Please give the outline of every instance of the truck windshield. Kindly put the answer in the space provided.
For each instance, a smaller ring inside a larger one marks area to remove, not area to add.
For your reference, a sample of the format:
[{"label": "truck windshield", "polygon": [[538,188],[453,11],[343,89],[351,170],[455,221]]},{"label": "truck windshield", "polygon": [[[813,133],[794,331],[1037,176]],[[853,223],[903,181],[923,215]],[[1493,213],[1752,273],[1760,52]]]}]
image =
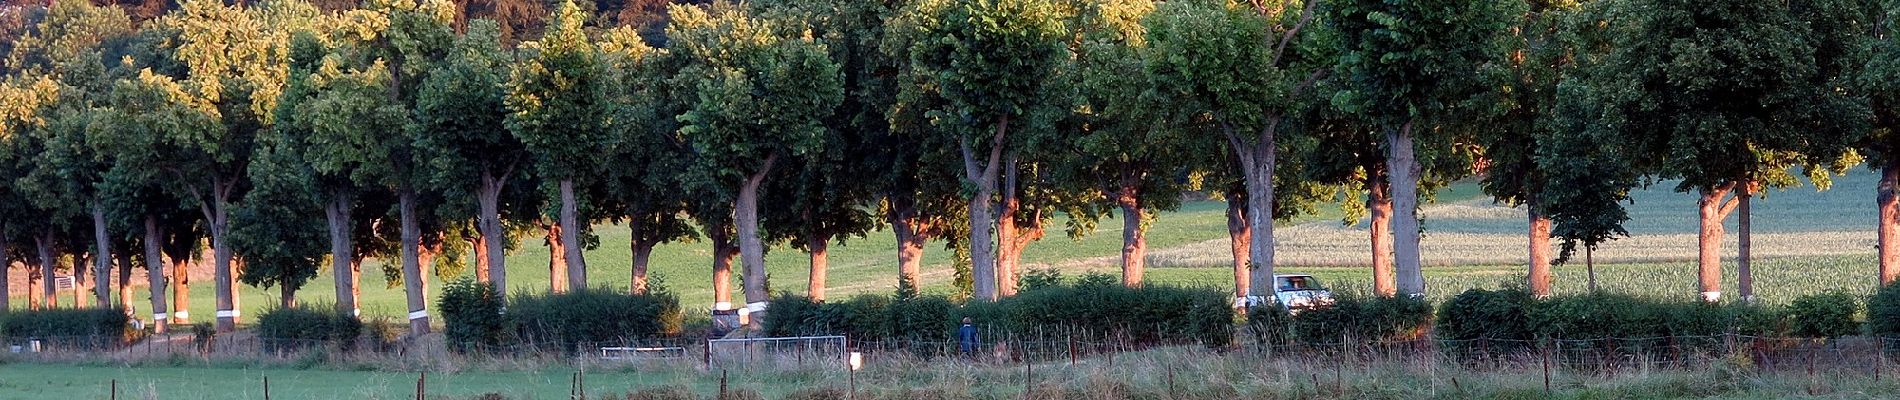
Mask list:
[{"label": "truck windshield", "polygon": [[1278,278],[1278,291],[1324,290],[1324,288],[1317,279],[1309,276],[1288,276]]}]

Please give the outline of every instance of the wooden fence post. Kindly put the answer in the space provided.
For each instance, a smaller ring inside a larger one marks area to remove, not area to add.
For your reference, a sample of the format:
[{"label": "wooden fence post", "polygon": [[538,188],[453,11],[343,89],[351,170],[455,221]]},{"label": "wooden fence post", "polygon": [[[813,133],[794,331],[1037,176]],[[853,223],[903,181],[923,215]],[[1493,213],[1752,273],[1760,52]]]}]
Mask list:
[{"label": "wooden fence post", "polygon": [[1547,396],[1552,393],[1550,357],[1551,359],[1550,338],[1546,337],[1545,340],[1540,341],[1540,347],[1542,347],[1542,363],[1544,386]]}]

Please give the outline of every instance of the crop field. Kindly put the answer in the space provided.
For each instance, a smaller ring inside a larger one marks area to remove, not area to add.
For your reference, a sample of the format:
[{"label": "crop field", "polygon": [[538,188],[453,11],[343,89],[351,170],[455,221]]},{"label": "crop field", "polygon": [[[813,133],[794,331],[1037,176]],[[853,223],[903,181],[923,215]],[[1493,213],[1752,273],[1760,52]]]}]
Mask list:
[{"label": "crop field", "polygon": [[[1753,202],[1758,296],[1769,302],[1784,302],[1797,295],[1836,287],[1861,294],[1874,287],[1873,173],[1858,170],[1836,179],[1830,191],[1798,186]],[[1497,205],[1477,192],[1475,184],[1461,182],[1444,191],[1422,211],[1426,233],[1423,244],[1428,291],[1437,298],[1473,287],[1495,286],[1516,280],[1521,273],[1526,244],[1523,210]],[[1627,226],[1632,236],[1603,245],[1596,253],[1600,286],[1611,291],[1685,297],[1694,294],[1695,198],[1664,183],[1634,193]],[[1149,281],[1166,284],[1231,287],[1231,275],[1223,203],[1202,200],[1159,215],[1150,230]],[[1337,207],[1323,207],[1320,213],[1278,227],[1280,271],[1316,274],[1342,292],[1364,292],[1370,285],[1366,224],[1343,225]],[[896,286],[894,244],[887,230],[859,238],[847,238],[831,247],[830,292],[833,296],[890,291]],[[1099,231],[1075,240],[1056,230],[1024,250],[1026,268],[1056,268],[1070,277],[1091,271],[1118,273],[1119,223],[1101,223]],[[686,308],[708,308],[711,302],[710,245],[703,242],[665,244],[654,250],[652,271],[680,296]],[[596,228],[602,246],[587,252],[591,280],[595,285],[625,287],[631,269],[625,228],[605,224]],[[547,248],[529,237],[509,257],[511,291],[541,290],[547,282]],[[365,315],[403,315],[402,289],[384,284],[379,262],[365,264],[362,290]],[[801,292],[808,276],[803,253],[782,246],[768,253],[767,262],[773,290]],[[950,252],[937,241],[924,254],[925,291],[947,292],[952,275]],[[1555,287],[1560,293],[1584,291],[1586,272],[1579,256],[1576,262],[1556,267]],[[255,315],[274,302],[277,291],[243,286],[241,300],[247,315]],[[191,313],[209,317],[212,306],[210,279],[199,279],[193,283]],[[334,292],[326,270],[299,293],[306,302],[328,302]],[[1725,260],[1725,288],[1733,288],[1734,267]],[[1733,218],[1724,254],[1734,254]],[[144,292],[135,292],[135,305],[143,302]]]}]

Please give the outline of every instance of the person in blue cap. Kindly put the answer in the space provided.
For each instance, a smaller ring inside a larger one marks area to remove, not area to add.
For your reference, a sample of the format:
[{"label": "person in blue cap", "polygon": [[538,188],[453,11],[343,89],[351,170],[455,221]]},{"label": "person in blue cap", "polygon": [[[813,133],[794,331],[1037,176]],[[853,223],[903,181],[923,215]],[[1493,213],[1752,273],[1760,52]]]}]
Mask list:
[{"label": "person in blue cap", "polygon": [[980,344],[977,328],[973,324],[973,319],[967,316],[961,319],[962,326],[958,329],[957,335],[960,346],[960,354],[966,357],[973,357]]}]

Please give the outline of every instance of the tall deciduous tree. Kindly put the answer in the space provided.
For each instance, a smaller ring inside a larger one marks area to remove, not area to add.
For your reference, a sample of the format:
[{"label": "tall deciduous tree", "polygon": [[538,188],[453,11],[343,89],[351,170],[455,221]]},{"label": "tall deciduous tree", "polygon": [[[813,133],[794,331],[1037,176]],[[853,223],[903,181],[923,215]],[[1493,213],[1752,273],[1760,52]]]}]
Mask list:
[{"label": "tall deciduous tree", "polygon": [[[1698,288],[1706,301],[1720,299],[1720,249],[1724,219],[1763,185],[1784,186],[1797,182],[1788,169],[1804,165],[1818,185],[1826,185],[1826,172],[1837,169],[1859,108],[1846,90],[1840,90],[1843,60],[1850,55],[1840,35],[1855,35],[1844,21],[1868,21],[1840,1],[1778,2],[1638,0],[1611,11],[1609,50],[1580,77],[1574,90],[1592,101],[1574,112],[1600,127],[1604,145],[1619,145],[1624,164],[1639,167],[1633,172],[1678,181],[1676,190],[1699,194]],[[1740,291],[1744,299],[1751,297],[1749,285],[1743,284]],[[1744,266],[1742,282],[1751,281]]]},{"label": "tall deciduous tree", "polygon": [[932,13],[917,26],[923,39],[912,43],[910,65],[943,99],[942,105],[928,113],[931,122],[950,136],[958,150],[965,193],[969,194],[969,222],[975,297],[984,300],[995,300],[999,295],[993,222],[992,197],[997,191],[1000,177],[1007,165],[1004,155],[1013,144],[1011,130],[1046,129],[1051,108],[1062,109],[1069,101],[1046,90],[1070,58],[1063,47],[1065,31],[1058,6],[1048,0],[955,0],[919,11]]},{"label": "tall deciduous tree", "polygon": [[181,77],[142,72],[140,83],[164,93],[161,97],[184,106],[212,122],[206,127],[201,119],[167,132],[162,145],[138,156],[148,166],[169,172],[176,190],[187,194],[204,214],[213,249],[213,269],[217,295],[217,328],[221,331],[234,330],[240,315],[234,285],[233,255],[228,239],[231,211],[249,190],[247,172],[258,133],[268,127],[287,73],[286,50],[289,34],[304,27],[316,10],[307,4],[293,1],[270,2],[254,6],[228,6],[216,1],[183,0],[179,10],[152,23],[158,29],[176,32],[176,40],[168,42],[176,60],[184,66]]},{"label": "tall deciduous tree", "polygon": [[421,132],[418,139],[418,154],[426,158],[434,186],[444,188],[452,196],[473,194],[476,205],[477,252],[483,259],[477,261],[486,269],[477,271],[477,276],[499,288],[507,288],[505,245],[509,236],[502,225],[503,195],[530,158],[521,141],[508,131],[505,122],[507,111],[505,102],[506,64],[514,61],[503,47],[497,24],[489,20],[474,20],[467,31],[456,40],[455,47],[422,83],[415,113]]},{"label": "tall deciduous tree", "polygon": [[871,90],[880,90],[889,77],[877,76],[887,59],[878,49],[884,33],[883,18],[893,6],[886,2],[833,0],[825,1],[780,1],[755,3],[766,18],[803,21],[815,39],[824,43],[829,56],[838,66],[844,97],[821,122],[826,128],[821,151],[794,159],[776,179],[770,194],[786,199],[791,206],[768,211],[764,218],[771,241],[785,240],[809,255],[808,296],[819,301],[826,297],[829,243],[852,237],[863,237],[880,224],[867,204],[875,201],[876,187],[854,172],[875,169],[873,153],[886,150],[872,146],[870,138],[885,135],[891,130],[882,112],[890,105],[885,97],[862,93]]},{"label": "tall deciduous tree", "polygon": [[[21,251],[23,264],[28,270],[29,294],[33,291],[32,282],[51,282],[52,262],[49,258],[50,246],[42,232],[46,231],[52,221],[45,217],[48,212],[35,207],[12,182],[24,177],[33,168],[38,152],[32,133],[46,124],[45,112],[59,97],[59,85],[44,75],[31,78],[10,77],[0,85],[0,179],[6,179],[6,184],[0,186],[0,196],[9,201],[0,206],[0,211],[5,211],[4,232],[8,243],[32,246],[34,251]],[[38,307],[51,307],[51,291],[42,287],[37,297],[28,295],[29,304]]]},{"label": "tall deciduous tree", "polygon": [[635,29],[623,27],[605,32],[600,45],[608,75],[612,111],[610,128],[621,144],[609,158],[607,193],[599,203],[617,218],[624,218],[628,228],[631,255],[630,290],[637,294],[647,293],[649,286],[648,269],[655,246],[662,243],[692,240],[698,235],[687,219],[689,191],[674,190],[689,159],[687,144],[679,137],[677,117],[685,105],[676,101],[681,90],[667,82],[683,61],[662,50],[649,47]]},{"label": "tall deciduous tree", "polygon": [[[111,153],[100,152],[88,144],[94,130],[90,127],[104,112],[100,107],[112,84],[103,55],[111,47],[121,47],[133,34],[131,21],[121,8],[95,5],[82,1],[60,1],[51,4],[42,20],[28,28],[7,55],[6,63],[16,74],[49,76],[61,86],[58,101],[45,114],[48,124],[31,132],[40,135],[46,150],[18,184],[30,200],[39,202],[57,218],[62,213],[90,216],[94,254],[111,254],[105,200],[102,190],[104,175],[111,167]],[[93,294],[100,305],[110,303],[111,256],[93,258]],[[84,203],[84,209],[71,206]]]},{"label": "tall deciduous tree", "polygon": [[[880,172],[870,184],[881,198],[880,209],[894,236],[899,287],[919,287],[924,247],[931,239],[947,238],[946,248],[968,247],[967,233],[968,223],[954,216],[967,215],[968,197],[961,192],[961,172],[940,166],[959,162],[955,138],[945,133],[948,127],[939,127],[932,124],[930,111],[944,108],[945,102],[930,71],[912,67],[911,48],[931,39],[926,28],[935,24],[944,1],[908,1],[860,11],[877,15],[856,17],[876,20],[876,37],[860,39],[876,42],[876,53],[862,58],[863,72],[848,96],[843,108],[861,108],[858,125],[866,128],[867,147],[881,150],[866,155],[867,170]],[[968,270],[959,260],[957,278],[959,288],[968,287]],[[847,82],[851,82],[851,65],[846,62]]]},{"label": "tall deciduous tree", "polygon": [[1395,215],[1392,225],[1398,292],[1407,296],[1423,296],[1424,288],[1419,245],[1420,227],[1417,215],[1421,174],[1435,172],[1423,170],[1418,154],[1420,140],[1427,152],[1452,151],[1453,133],[1458,124],[1469,122],[1469,115],[1461,115],[1473,97],[1489,89],[1485,68],[1502,60],[1507,30],[1514,15],[1520,15],[1521,3],[1480,0],[1442,0],[1399,2],[1376,0],[1352,0],[1335,2],[1325,18],[1339,36],[1340,60],[1336,67],[1344,86],[1333,101],[1347,110],[1367,117],[1383,131],[1388,152],[1387,171]]},{"label": "tall deciduous tree", "polygon": [[689,168],[697,184],[717,186],[720,193],[731,195],[743,273],[745,298],[753,313],[763,311],[763,303],[770,299],[765,286],[764,243],[760,234],[758,202],[766,179],[781,160],[818,156],[827,146],[824,119],[832,114],[843,96],[838,66],[827,56],[825,47],[797,28],[803,25],[795,21],[773,21],[754,16],[732,3],[717,3],[704,9],[677,5],[670,12],[674,20],[667,33],[676,55],[684,59],[684,65],[675,79],[682,89],[686,108],[679,117],[680,133],[696,153]]},{"label": "tall deciduous tree", "polygon": [[522,44],[533,56],[516,64],[511,74],[506,102],[509,112],[505,122],[509,129],[532,153],[540,176],[553,186],[546,191],[555,193],[559,199],[556,228],[565,264],[567,282],[555,287],[585,287],[587,282],[580,232],[586,228],[580,219],[582,200],[576,197],[576,186],[595,176],[602,151],[612,151],[614,142],[606,126],[607,85],[603,84],[598,52],[583,30],[584,14],[571,0],[564,0],[555,13],[547,33],[540,41]]},{"label": "tall deciduous tree", "polygon": [[1573,2],[1529,1],[1526,13],[1519,17],[1511,30],[1511,51],[1506,59],[1506,77],[1495,92],[1499,107],[1496,122],[1475,132],[1488,166],[1480,182],[1481,189],[1500,202],[1526,209],[1528,222],[1527,285],[1532,295],[1542,297],[1551,295],[1552,231],[1554,224],[1548,213],[1544,192],[1548,184],[1547,173],[1538,165],[1536,154],[1540,143],[1550,137],[1551,124],[1546,123],[1555,109],[1557,86],[1565,71],[1573,65],[1568,59],[1574,53],[1565,38],[1570,34],[1570,21],[1578,6]]},{"label": "tall deciduous tree", "polygon": [[1177,115],[1206,115],[1235,155],[1246,183],[1246,215],[1251,238],[1249,253],[1251,288],[1273,288],[1275,178],[1280,146],[1293,139],[1282,131],[1297,129],[1293,119],[1312,103],[1308,91],[1329,72],[1330,61],[1313,53],[1318,8],[1315,1],[1286,1],[1254,9],[1238,3],[1193,1],[1163,3],[1146,22],[1152,54],[1146,70],[1156,89]]},{"label": "tall deciduous tree", "polygon": [[1861,68],[1858,86],[1869,102],[1873,117],[1871,129],[1860,137],[1857,146],[1859,153],[1868,157],[1868,164],[1881,175],[1876,190],[1876,204],[1879,210],[1877,226],[1878,260],[1877,280],[1884,286],[1900,279],[1900,37],[1893,32],[1898,22],[1893,16],[1895,12],[1900,12],[1900,5],[1884,4],[1885,18],[1877,19],[1874,31],[1868,35],[1865,63]]}]

